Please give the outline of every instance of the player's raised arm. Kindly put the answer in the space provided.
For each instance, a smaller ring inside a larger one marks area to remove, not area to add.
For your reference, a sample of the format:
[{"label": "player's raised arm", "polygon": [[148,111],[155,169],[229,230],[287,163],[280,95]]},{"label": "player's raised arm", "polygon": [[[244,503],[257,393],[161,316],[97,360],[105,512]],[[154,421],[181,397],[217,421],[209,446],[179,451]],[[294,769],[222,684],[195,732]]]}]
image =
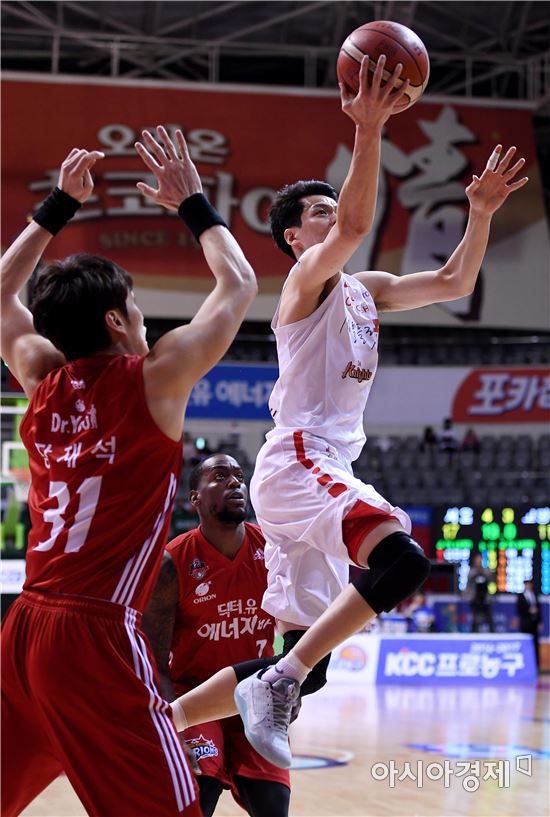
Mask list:
[{"label": "player's raised arm", "polygon": [[503,156],[501,145],[497,145],[480,177],[475,175],[466,192],[470,205],[468,221],[464,237],[448,260],[440,269],[397,276],[384,272],[370,272],[358,273],[356,277],[369,289],[379,311],[394,311],[410,309],[459,298],[473,292],[487,247],[492,216],[503,204],[510,194],[524,186],[528,182],[528,177],[516,178],[526,162],[522,157],[512,164],[517,149],[511,146]]},{"label": "player's raised arm", "polygon": [[64,357],[50,341],[38,334],[34,328],[32,314],[20,300],[20,295],[49,243],[93,192],[93,182],[90,171],[97,160],[103,157],[103,153],[73,148],[61,165],[58,185],[43,203],[29,224],[4,254],[1,264],[0,287],[2,357],[22,386],[27,396],[31,395],[36,385],[49,371],[65,363]]},{"label": "player's raised arm", "polygon": [[324,217],[329,230],[313,247],[302,246],[299,232],[291,228],[287,232],[286,239],[301,263],[292,271],[286,290],[293,289],[304,295],[318,296],[326,281],[339,272],[372,227],[376,205],[381,144],[381,134],[384,125],[406,93],[409,86],[408,80],[397,90],[402,65],[398,64],[391,78],[382,85],[385,58],[383,54],[379,59],[370,85],[368,79],[368,57],[364,57],[360,69],[359,91],[356,95],[341,84],[342,110],[355,122],[355,138],[351,164],[334,212],[321,213],[306,201],[303,214],[316,225]]},{"label": "player's raised arm", "polygon": [[227,351],[257,291],[255,274],[239,246],[220,216],[203,195],[200,177],[189,155],[182,131],[176,131],[176,145],[172,142],[164,128],[160,127],[156,129],[162,144],[157,143],[148,132],[143,132],[143,143],[136,143],[136,150],[157,181],[158,187],[153,188],[143,183],[138,184],[139,189],[154,202],[177,212],[186,223],[200,243],[207,263],[215,279],[215,286],[189,325],[168,332],[157,343],[147,359],[144,371],[148,403],[156,420],[171,437],[181,435],[182,405],[187,399],[193,386]]}]

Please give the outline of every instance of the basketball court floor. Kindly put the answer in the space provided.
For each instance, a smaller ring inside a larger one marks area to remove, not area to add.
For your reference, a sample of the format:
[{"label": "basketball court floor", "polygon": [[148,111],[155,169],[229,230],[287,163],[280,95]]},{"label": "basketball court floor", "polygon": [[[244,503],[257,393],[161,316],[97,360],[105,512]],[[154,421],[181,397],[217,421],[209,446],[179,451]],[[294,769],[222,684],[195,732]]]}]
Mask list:
[{"label": "basketball court floor", "polygon": [[[524,817],[545,817],[550,813],[549,790],[550,768],[549,723],[550,676],[545,675],[538,685],[458,687],[410,686],[343,686],[332,684],[316,695],[305,698],[299,719],[293,727],[292,740],[296,767],[292,774],[291,817]],[[22,813],[27,817],[80,817],[86,813],[65,778],[59,778]],[[215,817],[235,817],[245,814],[226,792],[219,802]]]}]

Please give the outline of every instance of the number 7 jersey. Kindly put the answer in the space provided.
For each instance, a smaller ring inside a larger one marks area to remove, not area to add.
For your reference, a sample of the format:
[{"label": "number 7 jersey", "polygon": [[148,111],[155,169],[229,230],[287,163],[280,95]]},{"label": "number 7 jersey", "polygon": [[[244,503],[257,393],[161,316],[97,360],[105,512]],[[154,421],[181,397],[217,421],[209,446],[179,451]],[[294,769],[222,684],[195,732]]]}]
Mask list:
[{"label": "number 7 jersey", "polygon": [[274,619],[260,607],[267,584],[267,575],[264,560],[265,540],[258,525],[244,522],[245,536],[239,551],[232,560],[224,555],[205,538],[199,527],[177,537],[166,546],[178,573],[179,599],[171,647],[172,655],[170,674],[178,694],[196,686],[226,666],[246,660],[273,655]]},{"label": "number 7 jersey", "polygon": [[20,427],[21,438],[28,452],[32,479],[28,502],[31,524],[27,552],[27,576],[24,589],[99,598],[143,610],[153,589],[161,558],[181,469],[182,445],[166,436],[151,417],[146,401],[143,377],[143,356],[100,355],[75,361],[51,372],[36,388]]}]

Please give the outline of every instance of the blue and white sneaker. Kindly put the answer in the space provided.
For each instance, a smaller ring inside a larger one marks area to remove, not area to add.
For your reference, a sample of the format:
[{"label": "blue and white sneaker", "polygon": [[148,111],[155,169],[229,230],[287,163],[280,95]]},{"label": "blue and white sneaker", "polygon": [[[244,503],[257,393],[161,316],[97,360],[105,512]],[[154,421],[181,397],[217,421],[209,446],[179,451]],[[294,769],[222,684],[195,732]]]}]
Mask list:
[{"label": "blue and white sneaker", "polygon": [[237,685],[234,695],[235,702],[244,725],[245,735],[252,746],[260,755],[273,764],[283,769],[290,768],[292,759],[288,738],[288,729],[292,718],[296,717],[299,702],[300,686],[298,681],[284,676],[272,684],[261,679],[258,673],[243,680]]}]

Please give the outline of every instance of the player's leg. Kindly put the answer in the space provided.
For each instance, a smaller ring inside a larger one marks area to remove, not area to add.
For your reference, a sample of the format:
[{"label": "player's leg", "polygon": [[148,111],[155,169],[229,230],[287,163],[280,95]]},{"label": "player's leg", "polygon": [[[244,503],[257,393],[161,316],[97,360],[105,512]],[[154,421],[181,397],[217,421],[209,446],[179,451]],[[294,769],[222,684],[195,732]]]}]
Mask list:
[{"label": "player's leg", "polygon": [[[373,488],[354,477],[350,464],[343,461],[336,450],[317,439],[298,433],[263,447],[251,486],[251,497],[266,540],[266,564],[268,568],[268,587],[262,606],[280,618],[311,627],[285,659],[263,674],[264,680],[273,681],[283,666],[295,661],[297,666],[283,675],[302,681],[308,668],[313,667],[334,647],[383,610],[389,610],[416,590],[426,578],[430,563],[410,536],[411,524],[406,512],[390,503]],[[370,568],[353,579],[353,591],[347,587],[349,563]],[[322,631],[314,624],[321,618],[324,622]],[[332,610],[331,620],[325,619],[327,608]],[[341,566],[347,567],[344,575],[340,571]],[[330,607],[338,599],[337,605]]]},{"label": "player's leg", "polygon": [[2,626],[2,651],[1,655],[2,675],[1,737],[1,775],[2,817],[15,817],[62,772],[61,764],[53,754],[48,739],[39,722],[39,714],[32,703],[31,690],[26,682],[26,658],[32,647],[32,639],[28,642],[29,630],[25,608],[17,601]]},{"label": "player's leg", "polygon": [[44,725],[56,756],[60,758],[67,776],[89,815],[96,817],[194,817],[200,815],[196,785],[172,722],[170,709],[157,690],[156,675],[145,640],[136,627],[136,612],[99,601],[57,601],[42,641],[35,652],[32,668],[37,700]]},{"label": "player's leg", "polygon": [[200,806],[204,817],[212,817],[224,787],[216,778],[201,775],[197,780],[199,791]]},{"label": "player's leg", "polygon": [[171,703],[174,723],[178,732],[201,723],[215,721],[238,714],[234,699],[234,692],[237,682],[237,678],[233,667],[226,667],[201,684],[197,687],[182,695]]},{"label": "player's leg", "polygon": [[291,652],[305,667],[313,666],[329,651],[364,627],[368,621],[385,609],[389,610],[416,591],[426,579],[429,569],[429,562],[407,533],[403,532],[383,538],[369,555],[370,569],[361,573],[358,578],[346,587],[338,597],[297,643]]},{"label": "player's leg", "polygon": [[38,726],[27,719],[24,714],[13,709],[10,703],[3,700],[1,718],[1,740],[2,772],[1,777],[2,811],[3,817],[15,817],[41,793],[63,770],[61,764],[51,752],[48,741]]},{"label": "player's leg", "polygon": [[[281,683],[286,679],[302,682],[308,671],[341,642],[365,626],[367,622],[382,611],[388,611],[417,590],[424,583],[429,571],[429,562],[418,545],[410,536],[410,520],[402,510],[391,505],[370,486],[365,486],[338,468],[338,464],[323,463],[323,469],[332,471],[342,488],[323,504],[319,498],[318,520],[309,522],[307,534],[322,537],[324,529],[329,539],[328,548],[331,552],[368,569],[359,573],[312,625],[286,658],[264,673],[262,678],[248,678],[238,685],[235,695],[247,736],[257,751],[273,763],[287,769],[291,763],[290,749],[284,735],[288,725],[288,697],[272,693],[268,686]],[[260,719],[257,715],[260,710],[273,711],[273,718]],[[334,518],[339,513],[340,531],[334,530]],[[315,522],[324,524],[322,530]]]},{"label": "player's leg", "polygon": [[[251,497],[266,540],[265,557],[268,570],[268,585],[261,607],[276,616],[286,631],[296,627],[307,628],[317,620],[347,584],[349,576],[348,557],[342,538],[342,516],[348,503],[353,503],[351,488],[344,481],[353,481],[353,476],[330,448],[316,440],[308,440],[305,453],[303,437],[296,441],[292,435],[288,441],[277,441],[262,454],[251,487]],[[287,733],[288,724],[300,695],[300,684],[304,683],[314,667],[322,669],[312,677],[311,691],[322,687],[330,650],[322,653],[318,661],[307,665],[293,648],[258,677],[248,677],[238,684],[235,696],[248,739],[261,754],[266,748],[256,737],[266,728],[275,753],[266,752],[266,758],[286,769],[291,761]]]},{"label": "player's leg", "polygon": [[[307,629],[294,629],[293,625],[282,622],[277,622],[283,628],[283,649],[281,653],[266,659],[253,659],[233,666],[238,682],[259,672],[261,678],[269,677],[269,668],[276,665],[279,675],[286,675],[285,670],[293,666],[292,660],[286,660],[296,645],[304,635]],[[305,679],[299,678],[301,684],[300,691],[301,697],[315,693],[325,686],[327,681],[326,674],[330,660],[331,654],[330,652],[311,668],[306,667]],[[271,676],[274,681],[278,676]]]},{"label": "player's leg", "polygon": [[282,783],[237,776],[234,780],[242,804],[251,817],[289,817],[290,789]]},{"label": "player's leg", "polygon": [[[272,657],[253,659],[225,668],[197,687],[185,693],[171,703],[176,727],[179,731],[203,723],[226,718],[238,713],[234,698],[235,687],[239,682],[252,675],[267,669],[289,653],[306,631],[293,629],[284,632],[282,653]],[[300,696],[312,694],[322,688],[326,683],[326,674],[330,658],[330,653],[312,668],[300,689]],[[291,723],[297,715],[297,706],[294,702]]]},{"label": "player's leg", "polygon": [[[246,735],[256,750],[273,763],[284,768],[290,767],[292,759],[286,735],[290,721],[292,682],[301,684],[308,671],[339,644],[364,627],[367,622],[383,610],[389,610],[416,591],[426,579],[429,571],[429,562],[414,541],[405,531],[386,535],[370,552],[368,561],[370,569],[364,572],[341,592],[338,597],[308,630],[285,659],[271,668],[261,677],[247,678],[237,686],[235,697],[245,728]],[[260,717],[264,711],[270,713],[270,718]],[[284,686],[280,693],[275,689],[275,685]],[[279,680],[274,679],[273,672],[279,672]]]},{"label": "player's leg", "polygon": [[235,718],[223,722],[226,750],[226,760],[232,783],[231,787],[234,798],[248,813],[251,817],[288,817],[290,796],[290,776],[288,771],[278,768],[267,761],[255,751],[245,737],[242,721]]}]

